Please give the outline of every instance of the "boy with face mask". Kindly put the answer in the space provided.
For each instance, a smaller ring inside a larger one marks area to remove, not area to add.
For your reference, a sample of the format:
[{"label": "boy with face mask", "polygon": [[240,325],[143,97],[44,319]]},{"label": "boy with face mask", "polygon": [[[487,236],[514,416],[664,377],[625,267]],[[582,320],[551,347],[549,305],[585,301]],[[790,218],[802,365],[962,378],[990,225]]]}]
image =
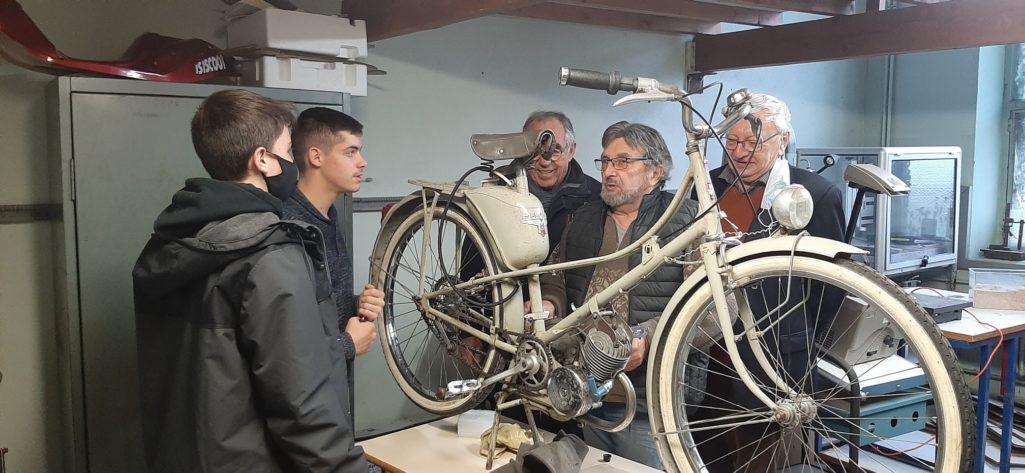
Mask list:
[{"label": "boy with face mask", "polygon": [[189,179],[154,223],[154,233],[139,258],[133,272],[145,449],[151,472],[298,471],[366,472],[369,468],[361,448],[355,446],[349,408],[346,362],[326,267],[322,233],[309,225],[281,220],[282,201],[295,191],[298,174],[290,155],[293,106],[246,91],[233,90],[214,93],[201,104],[192,122],[193,147],[211,178]]}]

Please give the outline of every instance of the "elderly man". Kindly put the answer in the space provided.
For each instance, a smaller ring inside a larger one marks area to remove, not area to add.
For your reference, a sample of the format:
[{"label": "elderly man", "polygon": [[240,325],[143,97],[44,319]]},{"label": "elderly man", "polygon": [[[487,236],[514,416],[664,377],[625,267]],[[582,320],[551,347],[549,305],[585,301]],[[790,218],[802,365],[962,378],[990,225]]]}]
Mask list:
[{"label": "elderly man", "polygon": [[[663,139],[656,130],[642,124],[619,122],[609,127],[602,136],[603,154],[595,163],[602,174],[601,202],[588,203],[577,210],[552,257],[553,261],[570,261],[610,254],[630,244],[650,229],[668,207],[674,195],[663,190],[672,168],[672,158]],[[587,443],[603,450],[658,468],[661,464],[650,429],[645,401],[645,359],[660,313],[686,275],[678,267],[665,265],[628,293],[612,301],[611,308],[641,335],[634,339],[626,371],[637,391],[638,409],[633,423],[623,431],[611,433],[588,427],[584,428]],[[543,278],[542,289],[545,307],[557,316],[564,316],[570,304],[578,306],[640,263],[640,253],[633,253],[628,257]],[[606,397],[602,406],[590,413],[605,420],[620,420],[626,410],[621,393],[614,391]],[[692,222],[698,207],[693,201],[686,201],[660,233],[663,238]]]},{"label": "elderly man", "polygon": [[572,123],[564,113],[553,111],[539,111],[530,115],[524,122],[523,131],[551,130],[555,135],[557,147],[550,160],[535,158],[528,171],[528,184],[530,192],[542,202],[547,216],[551,251],[561,236],[571,215],[575,210],[588,201],[597,200],[602,185],[596,180],[585,174],[574,158],[576,149],[575,137]]},{"label": "elderly man", "polygon": [[[801,184],[810,192],[815,204],[814,215],[806,229],[811,235],[843,241],[844,217],[841,192],[826,179],[814,173],[789,165],[784,157],[791,135],[790,113],[787,105],[777,98],[766,94],[753,94],[748,102],[752,107],[751,120],[741,120],[727,131],[725,143],[727,155],[734,167],[727,164],[710,172],[714,189],[720,198],[720,205],[730,218],[722,224],[727,232],[735,227],[741,232],[753,233],[764,229],[772,219],[769,209],[774,191],[786,184]],[[760,233],[749,240],[764,236]]]},{"label": "elderly man", "polygon": [[[725,145],[729,160],[725,165],[709,172],[721,207],[728,216],[721,221],[724,231],[739,233],[746,241],[767,237],[766,229],[775,225],[770,209],[774,192],[787,184],[801,184],[808,190],[814,200],[814,213],[806,229],[811,235],[843,241],[844,217],[841,191],[817,174],[789,165],[784,156],[792,133],[789,108],[778,98],[763,94],[753,94],[749,101],[753,111],[748,120],[742,120],[726,131]],[[776,424],[763,425],[742,425],[694,434],[710,472],[746,471],[754,473],[775,471],[787,465],[788,452],[775,446],[799,443],[794,439],[784,439]],[[825,301],[813,310],[803,309],[780,321],[772,330],[779,336],[762,338],[762,347],[786,372],[807,373],[809,336],[818,336],[811,327],[830,327],[829,319],[844,295],[837,290],[814,285],[810,287],[809,301]],[[764,408],[741,382],[721,343],[711,346],[704,405],[694,415],[695,420],[714,418],[745,408]],[[757,321],[766,310],[758,307],[774,307],[782,302],[765,294],[790,293],[791,300],[802,301],[803,286],[795,282],[788,292],[786,288],[764,288],[761,294],[748,292],[751,302]],[[748,345],[741,343],[739,347],[741,356],[756,378],[766,382]],[[806,378],[804,382],[815,383],[815,378]],[[770,318],[764,324],[774,324]]]},{"label": "elderly man", "polygon": [[[587,202],[598,201],[602,186],[598,181],[584,173],[581,167],[574,159],[576,148],[575,134],[572,122],[565,114],[555,111],[537,111],[528,116],[522,127],[522,131],[550,130],[555,134],[556,148],[550,159],[535,157],[530,161],[527,171],[529,191],[540,200],[546,213],[549,236],[549,254],[553,251],[574,212]],[[563,431],[579,435],[584,433],[575,421],[560,422],[540,413],[538,420],[538,427],[553,432]],[[484,266],[476,264],[466,264],[461,271],[461,277],[466,281],[480,272]],[[502,413],[517,420],[526,421],[526,415],[521,407],[515,406]],[[480,261],[474,258],[475,251],[470,244],[463,248],[463,261]],[[479,347],[480,341],[469,336],[463,340],[468,346]],[[524,306],[529,310],[529,300]]]}]

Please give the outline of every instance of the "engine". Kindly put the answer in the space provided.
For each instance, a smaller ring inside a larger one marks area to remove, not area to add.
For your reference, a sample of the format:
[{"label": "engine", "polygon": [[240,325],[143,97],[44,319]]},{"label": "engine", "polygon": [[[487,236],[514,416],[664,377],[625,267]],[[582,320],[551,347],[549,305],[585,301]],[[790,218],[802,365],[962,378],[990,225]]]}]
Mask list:
[{"label": "engine", "polygon": [[547,391],[552,405],[558,413],[569,418],[579,417],[594,408],[611,389],[614,377],[626,367],[631,349],[631,336],[629,330],[621,324],[615,324],[602,331],[597,328],[590,329],[582,343],[580,354],[581,363],[559,367],[553,370],[548,382]]}]

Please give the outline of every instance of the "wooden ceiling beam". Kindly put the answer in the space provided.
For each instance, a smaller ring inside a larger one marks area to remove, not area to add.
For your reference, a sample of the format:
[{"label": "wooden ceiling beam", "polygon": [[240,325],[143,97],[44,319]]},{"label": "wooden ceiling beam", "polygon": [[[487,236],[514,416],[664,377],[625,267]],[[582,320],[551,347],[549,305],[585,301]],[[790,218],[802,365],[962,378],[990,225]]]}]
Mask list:
[{"label": "wooden ceiling beam", "polygon": [[855,13],[855,0],[696,0],[701,2],[776,11],[794,11],[832,16],[843,15],[851,15]]},{"label": "wooden ceiling beam", "polygon": [[677,18],[741,24],[757,26],[775,26],[783,24],[782,13],[748,8],[726,6],[704,3],[692,0],[550,0],[551,3],[566,5],[624,12]]},{"label": "wooden ceiling beam", "polygon": [[349,18],[366,20],[368,41],[374,41],[435,28],[462,21],[493,14],[503,13],[541,3],[546,0],[345,0],[342,4],[342,10]]},{"label": "wooden ceiling beam", "polygon": [[1025,42],[1025,28],[1020,27],[1025,15],[1025,0],[952,0],[947,2],[824,19],[718,35],[702,35],[695,38],[694,72],[705,72],[894,54],[943,50]]},{"label": "wooden ceiling beam", "polygon": [[615,11],[603,9],[579,7],[552,3],[536,5],[516,10],[508,14],[522,17],[569,22],[656,32],[684,34],[703,34],[714,35],[719,33],[720,29],[719,23]]}]

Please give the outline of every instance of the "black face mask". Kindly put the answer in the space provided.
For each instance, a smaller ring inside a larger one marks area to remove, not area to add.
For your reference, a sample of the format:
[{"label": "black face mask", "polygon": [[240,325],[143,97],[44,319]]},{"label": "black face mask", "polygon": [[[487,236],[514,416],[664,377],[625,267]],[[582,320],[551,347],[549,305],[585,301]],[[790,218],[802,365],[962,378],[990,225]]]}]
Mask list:
[{"label": "black face mask", "polygon": [[298,180],[298,170],[295,164],[273,153],[269,153],[277,159],[282,172],[274,176],[266,176],[265,179],[269,193],[284,202],[287,199],[296,191]]}]

